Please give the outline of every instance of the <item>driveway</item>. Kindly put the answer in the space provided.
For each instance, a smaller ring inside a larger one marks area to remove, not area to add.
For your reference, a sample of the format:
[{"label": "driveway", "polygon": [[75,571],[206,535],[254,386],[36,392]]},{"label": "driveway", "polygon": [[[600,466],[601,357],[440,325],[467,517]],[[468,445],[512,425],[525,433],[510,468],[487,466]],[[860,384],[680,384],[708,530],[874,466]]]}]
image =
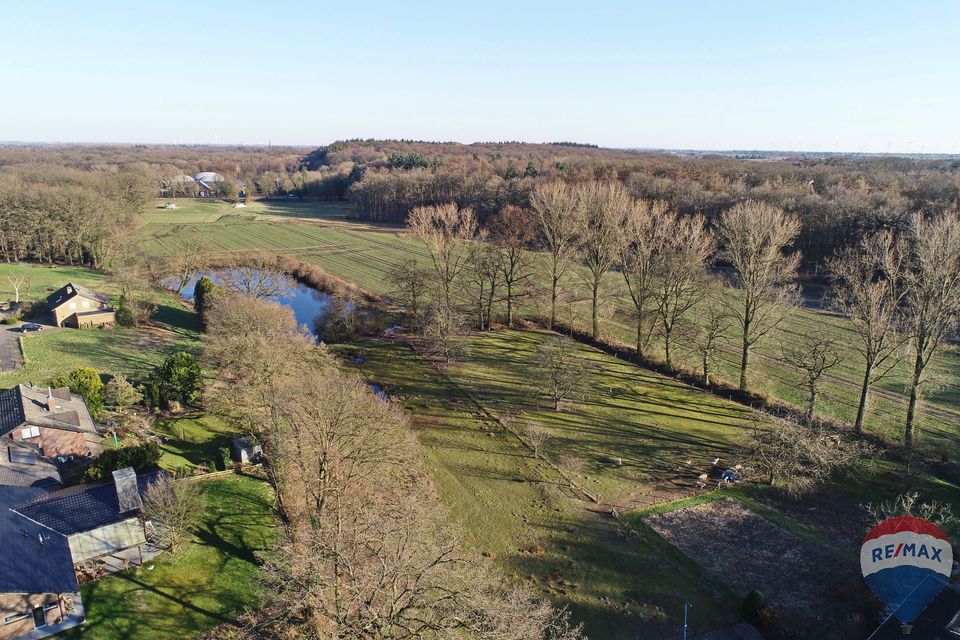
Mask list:
[{"label": "driveway", "polygon": [[0,371],[11,371],[23,366],[23,358],[18,339],[22,334],[13,327],[0,326]]}]

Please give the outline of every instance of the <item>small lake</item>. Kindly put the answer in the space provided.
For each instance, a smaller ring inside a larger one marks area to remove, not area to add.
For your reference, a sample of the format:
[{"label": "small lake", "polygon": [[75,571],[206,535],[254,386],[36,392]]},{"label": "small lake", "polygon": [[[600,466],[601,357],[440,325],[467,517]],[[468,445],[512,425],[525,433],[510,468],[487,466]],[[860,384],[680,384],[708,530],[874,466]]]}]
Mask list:
[{"label": "small lake", "polygon": [[[334,296],[296,282],[291,278],[268,272],[256,271],[253,278],[270,283],[283,292],[279,295],[265,298],[265,300],[288,307],[293,311],[296,321],[314,332],[316,318],[335,300]],[[233,270],[225,269],[223,270],[214,270],[197,275],[189,281],[181,294],[181,299],[193,301],[195,285],[201,277],[206,276],[219,286],[235,280],[237,273]],[[173,278],[163,281],[164,286],[176,290],[179,280]]]}]

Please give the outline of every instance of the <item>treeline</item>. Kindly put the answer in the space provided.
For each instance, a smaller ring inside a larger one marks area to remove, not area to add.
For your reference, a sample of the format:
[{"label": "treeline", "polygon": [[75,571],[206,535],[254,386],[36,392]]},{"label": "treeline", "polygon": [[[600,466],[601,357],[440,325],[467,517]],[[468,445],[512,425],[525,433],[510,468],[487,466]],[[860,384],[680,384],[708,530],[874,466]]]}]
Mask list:
[{"label": "treeline", "polygon": [[[635,352],[642,360],[654,334],[662,341],[665,371],[675,372],[677,345],[699,358],[702,385],[710,387],[719,351],[725,342],[739,354],[738,392],[749,400],[755,353],[800,305],[797,282],[802,256],[797,244],[803,228],[799,217],[761,200],[745,200],[724,211],[711,226],[703,215],[687,216],[662,201],[638,199],[620,182],[591,182],[574,185],[557,181],[537,185],[531,192],[529,210],[506,204],[482,228],[474,211],[451,204],[415,207],[407,220],[411,231],[424,242],[431,260],[424,266],[410,260],[390,272],[395,297],[411,316],[430,352],[444,360],[456,359],[458,329],[466,325],[484,331],[499,321],[512,326],[518,304],[540,309],[548,328],[570,321],[561,302],[582,285],[588,292],[591,341],[601,340],[601,306],[621,294],[621,309],[636,329]],[[798,373],[797,385],[806,399],[799,413],[813,425],[825,375],[849,358],[862,373],[854,431],[861,434],[873,387],[903,361],[910,365],[907,408],[902,435],[903,444],[912,451],[924,393],[930,384],[931,365],[958,324],[960,313],[960,212],[943,210],[925,216],[915,212],[898,232],[884,230],[865,233],[851,246],[837,251],[827,263],[831,288],[828,304],[851,321],[852,339],[848,345],[829,332],[812,332],[780,347],[783,360]],[[611,278],[620,279],[620,287],[611,286]]]},{"label": "treeline", "polygon": [[283,533],[262,555],[263,605],[232,625],[213,631],[212,637],[237,639],[356,638],[498,638],[522,640],[578,640],[580,628],[571,626],[566,615],[521,586],[505,586],[490,561],[464,547],[442,508],[404,414],[373,395],[361,379],[338,370],[330,356],[299,330],[290,309],[220,290],[208,304],[205,357],[220,379],[207,401],[250,429],[263,444],[268,472],[275,487],[283,516]]},{"label": "treeline", "polygon": [[143,175],[133,171],[122,171],[108,174],[87,172],[59,167],[0,172],[0,255],[8,262],[27,260],[87,265],[97,268],[108,268],[121,254],[135,251],[136,243],[135,235],[141,213],[152,195],[153,187]]},{"label": "treeline", "polygon": [[357,204],[363,218],[379,221],[402,222],[414,207],[452,202],[474,209],[481,222],[508,203],[526,208],[534,185],[558,179],[572,184],[592,180],[615,180],[625,185],[634,197],[664,201],[673,209],[684,214],[703,214],[710,222],[733,205],[748,198],[767,202],[801,219],[801,229],[797,239],[808,268],[817,271],[822,260],[863,233],[885,228],[902,228],[912,212],[927,212],[955,203],[960,197],[960,160],[849,157],[821,157],[749,160],[726,157],[684,157],[663,153],[618,151],[585,146],[557,145],[420,143],[400,141],[352,141],[336,143],[309,154],[304,161],[309,171],[301,193],[334,198],[342,193]]}]

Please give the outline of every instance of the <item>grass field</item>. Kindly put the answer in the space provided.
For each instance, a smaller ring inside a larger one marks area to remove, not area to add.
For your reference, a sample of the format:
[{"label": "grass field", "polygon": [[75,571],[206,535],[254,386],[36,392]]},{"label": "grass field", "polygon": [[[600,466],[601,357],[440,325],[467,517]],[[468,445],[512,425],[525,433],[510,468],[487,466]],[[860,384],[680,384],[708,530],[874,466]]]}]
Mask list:
[{"label": "grass field", "polygon": [[[113,327],[108,329],[52,329],[24,335],[21,342],[26,365],[17,371],[0,373],[0,387],[6,388],[19,383],[46,384],[51,378],[81,366],[91,366],[104,373],[123,374],[133,379],[142,379],[169,354],[181,350],[197,352],[199,333],[195,314],[180,303],[173,294],[160,291],[143,292],[157,307],[149,325],[136,328]],[[117,296],[117,288],[103,273],[82,268],[0,264],[0,298],[13,298],[8,276],[13,272],[28,273],[30,281],[29,293],[21,293],[22,300],[39,300],[71,281],[113,296]]]},{"label": "grass field", "polygon": [[[385,275],[391,266],[412,257],[427,265],[426,248],[396,227],[348,221],[349,205],[342,203],[310,202],[255,203],[245,209],[234,209],[228,203],[185,201],[174,211],[156,209],[147,214],[143,229],[148,253],[159,256],[173,251],[183,238],[199,234],[210,243],[210,251],[219,253],[250,250],[279,251],[318,265],[332,273],[376,293],[389,293]],[[830,372],[824,383],[819,409],[826,416],[851,422],[855,414],[861,372],[847,321],[810,309],[801,309],[756,349],[752,379],[755,390],[800,405],[803,396],[796,384],[796,374],[782,359],[779,345],[796,341],[798,336],[822,330],[837,337],[852,350],[842,365]],[[953,455],[959,447],[954,426],[960,418],[960,392],[954,384],[960,374],[960,359],[955,352],[945,353],[933,366],[941,383],[927,399],[932,410],[921,422],[921,439],[927,439],[929,449]],[[866,426],[894,440],[899,436],[906,411],[905,374],[900,370],[876,385]],[[606,288],[608,297],[601,329],[607,336],[632,345],[635,331],[631,321],[631,306],[617,274],[608,274]],[[589,323],[589,305],[581,280],[571,275],[565,287],[570,291],[563,314],[585,328]],[[720,356],[719,377],[736,382],[739,361],[732,333]],[[676,362],[695,369],[697,357],[678,343]],[[655,339],[650,352],[656,357],[661,349]],[[542,302],[526,310],[544,313]]]},{"label": "grass field", "polygon": [[57,637],[89,640],[126,638],[177,639],[194,637],[212,627],[228,621],[245,608],[256,606],[258,599],[255,577],[257,569],[256,553],[268,547],[276,533],[271,488],[262,481],[244,476],[230,476],[200,481],[207,495],[207,514],[193,541],[175,557],[161,556],[152,562],[153,570],[143,567],[110,576],[97,582],[82,585],[81,592],[87,615],[86,623]]},{"label": "grass field", "polygon": [[[597,366],[589,383],[597,391],[618,393],[615,407],[590,400],[557,414],[537,410],[533,396],[509,384],[524,372],[517,365],[544,333],[516,331],[477,336],[470,340],[470,358],[447,376],[431,368],[401,342],[373,339],[344,350],[345,356],[359,350],[366,357],[361,367],[370,380],[380,383],[408,409],[442,499],[461,524],[468,544],[494,557],[511,580],[530,585],[558,603],[570,607],[592,637],[673,637],[686,598],[696,603],[691,615],[694,629],[734,619],[739,600],[648,529],[640,528],[626,537],[606,512],[571,489],[551,464],[533,459],[529,450],[513,435],[480,411],[475,398],[489,411],[522,411],[550,425],[558,437],[546,448],[552,461],[573,454],[585,460],[578,481],[605,495],[635,504],[667,495],[669,489],[659,481],[675,464],[690,455],[700,461],[733,443],[742,411],[739,407],[646,373],[634,380],[626,365],[590,348],[583,351]],[[617,469],[600,461],[611,447],[624,457],[624,467]],[[648,453],[660,442],[665,453]],[[672,415],[680,404],[688,407]]]}]

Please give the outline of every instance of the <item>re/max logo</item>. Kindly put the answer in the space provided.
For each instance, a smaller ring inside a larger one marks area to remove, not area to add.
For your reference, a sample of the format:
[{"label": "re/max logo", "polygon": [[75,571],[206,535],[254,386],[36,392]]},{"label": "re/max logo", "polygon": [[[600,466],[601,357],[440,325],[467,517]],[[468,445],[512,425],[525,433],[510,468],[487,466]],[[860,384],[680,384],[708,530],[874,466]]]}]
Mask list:
[{"label": "re/max logo", "polygon": [[901,543],[897,545],[891,544],[876,548],[871,551],[872,562],[877,562],[886,559],[901,557],[906,557],[925,558],[942,563],[941,555],[943,548],[929,547],[925,544],[907,543]]}]

